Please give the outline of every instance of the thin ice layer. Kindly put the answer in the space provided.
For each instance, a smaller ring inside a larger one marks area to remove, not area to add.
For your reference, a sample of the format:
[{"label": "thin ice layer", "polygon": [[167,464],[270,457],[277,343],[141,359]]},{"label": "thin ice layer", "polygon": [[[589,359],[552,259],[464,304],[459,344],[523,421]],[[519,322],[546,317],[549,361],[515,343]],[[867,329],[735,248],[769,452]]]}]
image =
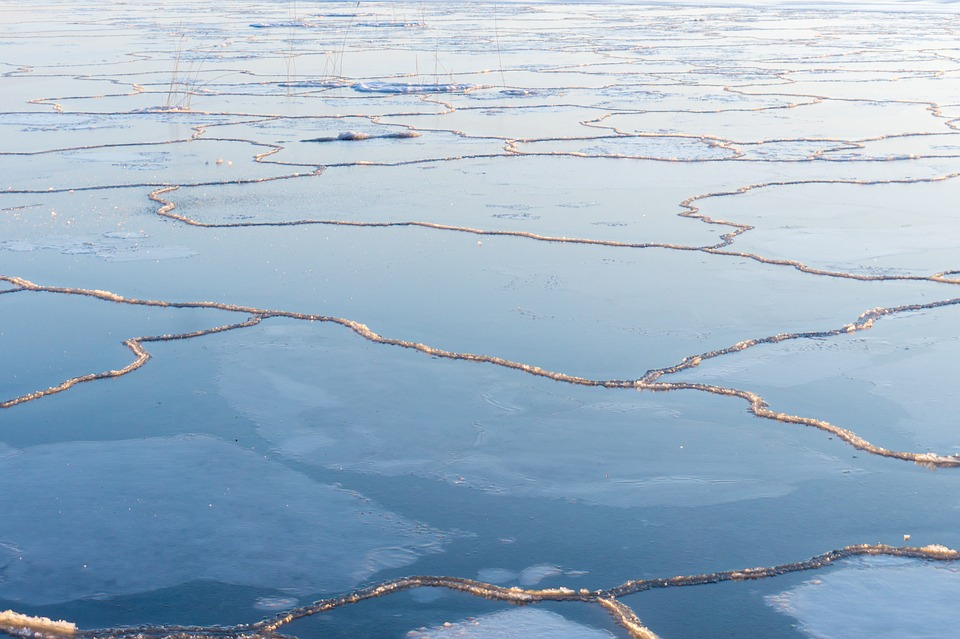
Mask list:
[{"label": "thin ice layer", "polygon": [[904,275],[926,276],[959,267],[960,225],[951,205],[960,198],[960,179],[931,179],[918,179],[914,182],[861,184],[839,182],[830,184],[820,182],[765,186],[736,195],[704,199],[697,203],[705,215],[751,225],[752,229],[738,238],[731,249],[782,259],[794,259],[816,268],[872,275]]},{"label": "thin ice layer", "polygon": [[749,419],[737,404],[718,398],[704,398],[690,410],[664,396],[642,395],[630,390],[583,389],[488,365],[432,359],[411,351],[366,344],[355,337],[315,325],[271,325],[221,342],[220,392],[235,409],[252,420],[283,456],[306,463],[391,476],[412,474],[498,494],[545,497],[624,507],[665,505],[687,507],[784,496],[794,491],[799,483],[848,469],[841,461],[798,448],[788,434],[761,428],[737,429],[737,422]]},{"label": "thin ice layer", "polygon": [[883,558],[866,558],[851,562],[849,566],[808,581],[788,591],[767,598],[768,604],[798,620],[800,629],[808,636],[815,639],[940,639],[953,636],[960,623],[960,609],[956,604],[960,596],[960,575],[955,566],[924,563],[911,560]]},{"label": "thin ice layer", "polygon": [[406,636],[410,639],[525,639],[612,639],[613,635],[607,631],[594,628],[570,621],[555,613],[535,608],[523,608],[484,615],[476,618],[469,618],[453,623],[447,623],[429,628],[422,628],[409,631]]},{"label": "thin ice layer", "polygon": [[413,564],[421,554],[439,551],[444,537],[440,532],[384,510],[359,495],[316,482],[258,454],[204,435],[139,440],[67,443],[26,448],[16,455],[0,456],[0,475],[5,479],[0,504],[0,598],[33,605],[154,590],[200,579],[283,590],[298,594],[348,590],[382,569]]},{"label": "thin ice layer", "polygon": [[897,449],[932,450],[945,454],[956,454],[960,449],[954,416],[960,409],[960,401],[956,393],[955,363],[960,355],[960,342],[955,329],[960,306],[950,306],[939,309],[898,314],[880,319],[867,331],[821,339],[800,339],[762,345],[701,362],[698,367],[664,378],[666,382],[682,380],[748,389],[764,396],[774,410],[823,419],[850,429],[879,445]]}]

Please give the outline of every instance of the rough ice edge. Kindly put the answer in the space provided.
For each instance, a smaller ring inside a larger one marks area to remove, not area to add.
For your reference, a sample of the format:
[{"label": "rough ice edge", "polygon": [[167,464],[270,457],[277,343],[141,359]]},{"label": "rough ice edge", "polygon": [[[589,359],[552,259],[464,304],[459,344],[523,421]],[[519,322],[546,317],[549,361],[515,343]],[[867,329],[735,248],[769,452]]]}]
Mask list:
[{"label": "rough ice edge", "polygon": [[36,617],[17,613],[11,610],[0,611],[0,631],[15,636],[38,639],[49,637],[57,637],[65,635],[73,635],[78,627],[73,623],[62,620],[55,621],[46,617]]},{"label": "rough ice edge", "polygon": [[489,87],[487,85],[448,83],[408,83],[373,81],[371,82],[358,82],[351,85],[352,89],[358,92],[365,93],[412,94],[455,93],[464,93]]},{"label": "rough ice edge", "polygon": [[361,141],[371,139],[407,139],[420,137],[421,133],[414,131],[407,130],[380,134],[371,134],[355,131],[345,131],[340,133],[336,136],[328,137],[320,137],[302,140],[302,142],[322,142],[345,141]]}]

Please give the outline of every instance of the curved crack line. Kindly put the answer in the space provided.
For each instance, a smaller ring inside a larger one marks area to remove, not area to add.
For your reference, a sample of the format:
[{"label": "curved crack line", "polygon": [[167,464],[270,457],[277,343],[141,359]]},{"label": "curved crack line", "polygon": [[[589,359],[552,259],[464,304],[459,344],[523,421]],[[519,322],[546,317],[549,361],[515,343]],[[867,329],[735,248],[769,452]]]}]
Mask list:
[{"label": "curved crack line", "polygon": [[578,602],[599,605],[634,639],[658,639],[658,635],[643,624],[631,607],[621,601],[620,597],[658,589],[706,585],[732,581],[760,580],[792,573],[822,569],[840,560],[864,556],[890,556],[934,562],[954,562],[960,559],[960,552],[942,545],[929,545],[921,547],[897,547],[880,544],[858,544],[827,552],[802,561],[778,565],[663,578],[632,580],[612,588],[601,590],[558,588],[540,589],[524,589],[451,576],[409,576],[382,582],[332,598],[319,600],[253,623],[230,626],[194,626],[164,625],[78,630],[74,623],[24,615],[12,611],[0,612],[0,632],[31,639],[177,639],[210,638],[233,639],[277,639],[283,636],[275,631],[292,622],[363,602],[418,588],[441,588],[485,599],[519,605],[533,605],[544,602]]},{"label": "curved crack line", "polygon": [[103,379],[119,378],[144,366],[151,357],[150,353],[142,346],[146,342],[153,342],[183,340],[252,326],[258,324],[263,318],[259,316],[252,316],[247,321],[209,328],[186,333],[151,336],[143,336],[126,339],[122,342],[136,357],[133,362],[121,368],[78,376],[70,378],[55,386],[33,392],[5,401],[0,401],[0,409],[8,408],[21,404],[65,391],[78,384]]},{"label": "curved crack line", "polygon": [[[258,184],[276,181],[289,180],[321,175],[325,169],[325,166],[302,165],[293,165],[307,168],[314,167],[311,171],[255,178],[239,178],[231,180],[215,180],[177,185],[171,185],[167,183],[147,182],[137,183],[128,183],[42,189],[16,189],[0,190],[0,195],[36,195],[79,192],[141,188],[151,188],[163,191],[185,187],[191,188],[198,187],[252,184]],[[272,149],[260,155],[268,156],[277,151]]]},{"label": "curved crack line", "polygon": [[142,147],[180,144],[193,141],[195,137],[186,138],[158,141],[151,141],[124,143],[112,143],[88,145],[84,145],[72,147],[64,147],[31,151],[0,151],[0,156],[31,156],[89,150],[121,148],[130,147]]},{"label": "curved crack line", "polygon": [[774,411],[760,395],[747,390],[693,382],[660,382],[662,377],[697,367],[705,360],[741,351],[763,344],[772,344],[795,339],[814,339],[838,336],[872,328],[876,320],[899,313],[933,309],[960,305],[960,297],[921,304],[913,304],[887,308],[879,307],[861,314],[856,321],[841,328],[827,331],[780,334],[763,338],[742,341],[726,348],[687,357],[674,366],[651,370],[636,382],[638,390],[664,391],[695,390],[722,396],[735,396],[747,401],[749,412],[758,417],[784,423],[810,426],[834,435],[855,448],[879,456],[909,461],[929,467],[960,467],[960,454],[946,455],[888,450],[872,443],[850,430],[821,419],[800,416]]},{"label": "curved crack line", "polygon": [[174,302],[128,298],[108,291],[39,285],[20,277],[0,275],[0,280],[14,285],[18,290],[86,296],[122,304],[171,308],[203,308],[244,313],[252,316],[245,322],[183,334],[134,339],[137,348],[125,342],[139,357],[135,364],[119,370],[87,375],[65,381],[61,385],[2,402],[0,410],[66,390],[80,382],[121,376],[140,368],[149,357],[138,342],[184,339],[250,326],[272,317],[337,324],[374,343],[405,348],[437,358],[489,364],[568,384],[591,387],[659,391],[694,390],[721,396],[738,397],[748,402],[748,410],[758,417],[783,423],[809,426],[832,434],[853,447],[878,456],[909,461],[928,467],[960,467],[960,454],[950,455],[891,450],[875,445],[852,431],[818,418],[797,416],[771,410],[765,400],[758,394],[742,389],[690,382],[661,382],[660,377],[698,366],[701,361],[744,350],[757,345],[804,338],[824,338],[870,329],[878,318],[899,313],[960,305],[960,298],[886,308],[878,308],[865,312],[854,322],[837,329],[825,331],[785,334],[742,341],[726,348],[688,357],[672,367],[651,370],[639,379],[593,379],[545,369],[534,365],[490,355],[451,351],[408,340],[384,337],[358,321],[340,317],[259,308],[215,302]]},{"label": "curved crack line", "polygon": [[180,186],[164,186],[153,191],[147,196],[153,201],[161,205],[156,211],[157,215],[175,220],[191,226],[202,228],[246,228],[298,226],[313,225],[376,228],[415,227],[446,231],[466,233],[483,236],[500,236],[525,238],[543,242],[580,244],[627,248],[660,248],[689,251],[698,251],[702,248],[666,243],[647,242],[633,243],[595,239],[543,235],[525,231],[493,230],[419,221],[377,222],[369,222],[329,219],[309,219],[265,222],[247,222],[213,223],[204,222],[172,212],[177,208],[174,202],[164,199],[162,195],[179,190]]},{"label": "curved crack line", "polygon": [[729,191],[719,191],[693,196],[682,201],[679,205],[688,210],[677,215],[697,219],[708,223],[735,227],[734,231],[722,236],[723,240],[720,244],[701,248],[703,252],[736,256],[752,259],[766,264],[791,266],[803,272],[820,275],[869,281],[888,280],[931,280],[933,277],[888,275],[880,276],[865,275],[820,269],[810,267],[796,260],[770,258],[750,253],[724,251],[720,250],[733,244],[735,237],[755,228],[747,224],[714,219],[700,212],[700,208],[693,203],[705,199],[734,196],[765,188],[786,186],[829,185],[875,186],[901,184],[928,184],[944,182],[960,177],[960,171],[927,178],[910,178],[874,180],[834,179],[806,179],[775,181],[751,184]]},{"label": "curved crack line", "polygon": [[[944,284],[960,284],[960,280],[947,277],[956,271],[942,271],[929,276],[915,275],[870,275],[816,268],[794,259],[768,257],[752,253],[724,250],[734,244],[736,237],[754,229],[753,225],[713,218],[703,213],[694,202],[705,199],[738,195],[762,188],[816,184],[833,184],[867,186],[895,184],[914,184],[943,182],[960,177],[959,172],[928,178],[915,178],[876,180],[794,180],[759,183],[744,186],[732,191],[713,192],[690,197],[680,202],[680,206],[688,210],[679,212],[677,216],[698,220],[706,224],[731,227],[733,231],[721,235],[719,244],[696,246],[659,242],[625,242],[610,240],[544,235],[526,231],[494,230],[420,221],[370,222],[329,219],[308,219],[262,222],[241,222],[219,223],[204,222],[173,212],[177,207],[173,201],[164,199],[163,195],[179,190],[179,185],[164,185],[148,194],[149,199],[160,205],[155,214],[198,228],[246,228],[318,225],[369,228],[415,227],[485,236],[517,237],[542,242],[639,249],[656,248],[671,250],[696,252],[748,259],[771,266],[786,266],[807,274],[860,281],[903,281],[932,282]],[[295,174],[252,181],[245,183],[301,177]],[[337,167],[341,165],[331,164],[327,167]],[[198,185],[191,184],[182,186],[193,187]]]}]

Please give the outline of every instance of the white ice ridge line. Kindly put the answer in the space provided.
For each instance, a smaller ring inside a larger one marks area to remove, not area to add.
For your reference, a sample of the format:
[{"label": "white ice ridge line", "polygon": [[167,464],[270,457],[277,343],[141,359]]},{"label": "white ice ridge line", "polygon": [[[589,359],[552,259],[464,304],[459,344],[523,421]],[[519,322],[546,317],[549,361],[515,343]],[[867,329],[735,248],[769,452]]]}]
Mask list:
[{"label": "white ice ridge line", "polygon": [[249,316],[246,321],[187,333],[130,338],[123,343],[138,357],[125,368],[71,378],[58,385],[0,402],[0,409],[8,408],[67,390],[79,383],[122,376],[142,367],[151,357],[142,346],[143,342],[180,340],[252,326],[265,319],[276,317],[337,324],[374,343],[411,349],[435,357],[456,360],[491,364],[564,383],[594,387],[657,391],[695,390],[721,396],[738,397],[748,402],[748,410],[755,416],[779,422],[813,427],[832,434],[857,449],[879,456],[909,461],[932,467],[960,467],[960,455],[946,455],[889,450],[875,445],[851,431],[821,419],[793,415],[772,411],[761,396],[748,390],[690,382],[663,382],[659,378],[700,365],[703,360],[741,351],[758,345],[798,339],[831,337],[870,329],[877,319],[898,313],[960,305],[960,298],[886,308],[878,308],[865,312],[854,322],[840,328],[826,331],[783,334],[742,341],[726,348],[687,357],[675,366],[648,371],[643,377],[634,380],[618,379],[606,380],[592,379],[544,369],[537,366],[489,355],[456,352],[402,339],[383,337],[362,323],[345,318],[211,302],[174,302],[128,298],[103,290],[45,286],[14,276],[0,275],[0,280],[15,285],[15,290],[85,296],[116,303],[171,308],[204,308],[243,313]]},{"label": "white ice ridge line", "polygon": [[[804,179],[766,182],[743,186],[731,191],[713,192],[689,197],[678,204],[684,209],[677,216],[698,220],[706,224],[729,227],[733,230],[720,235],[721,242],[712,245],[696,246],[658,242],[625,242],[610,240],[544,235],[526,231],[496,230],[483,229],[423,221],[370,222],[329,219],[309,219],[251,222],[209,223],[176,213],[176,204],[161,196],[179,190],[180,186],[167,184],[156,189],[147,196],[160,205],[155,214],[199,228],[246,228],[315,225],[373,228],[415,227],[485,236],[497,236],[523,238],[542,242],[639,249],[653,248],[696,252],[749,259],[772,266],[786,266],[811,275],[863,281],[925,281],[943,284],[960,284],[960,280],[948,277],[953,271],[942,271],[929,276],[911,275],[871,275],[815,268],[797,260],[772,258],[752,253],[724,250],[734,244],[736,237],[753,229],[752,225],[713,218],[701,212],[695,202],[706,199],[739,195],[755,190],[780,186],[797,186],[813,184],[830,184],[864,186],[875,186],[897,184],[922,184],[943,182],[960,177],[960,172],[926,178],[912,178],[877,180]],[[261,180],[292,179],[295,175],[270,178]]]},{"label": "white ice ridge line", "polygon": [[0,612],[0,632],[30,639],[273,639],[288,636],[277,634],[278,629],[292,622],[362,602],[418,588],[441,588],[482,598],[519,605],[534,605],[544,602],[576,602],[600,605],[634,639],[660,639],[656,633],[645,626],[631,608],[618,599],[624,596],[659,589],[707,585],[725,582],[753,581],[793,573],[820,569],[847,558],[863,556],[891,556],[935,562],[954,562],[960,559],[960,552],[945,546],[933,544],[921,547],[896,547],[880,544],[858,544],[827,552],[802,561],[778,565],[663,578],[632,580],[609,589],[593,590],[582,588],[578,590],[562,587],[543,589],[526,589],[500,586],[486,582],[449,576],[409,576],[374,584],[337,597],[320,600],[253,623],[230,626],[188,626],[166,625],[107,628],[81,631],[72,623],[25,615],[12,611]]}]

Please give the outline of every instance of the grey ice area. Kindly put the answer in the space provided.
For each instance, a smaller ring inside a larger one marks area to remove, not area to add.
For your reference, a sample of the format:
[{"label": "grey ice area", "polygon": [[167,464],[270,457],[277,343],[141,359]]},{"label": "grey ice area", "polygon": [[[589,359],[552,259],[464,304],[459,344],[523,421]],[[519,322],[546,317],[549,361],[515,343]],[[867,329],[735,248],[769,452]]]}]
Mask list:
[{"label": "grey ice area", "polygon": [[[543,497],[622,507],[674,506],[689,507],[785,496],[805,481],[850,470],[837,459],[805,449],[758,424],[754,429],[737,429],[733,425],[749,419],[739,404],[720,399],[706,400],[707,414],[697,414],[662,396],[641,395],[630,389],[612,393],[563,385],[484,364],[432,360],[417,352],[362,343],[358,338],[311,325],[266,327],[220,345],[219,391],[235,410],[253,420],[262,436],[273,442],[279,454],[299,462],[390,476],[415,475],[496,494]],[[756,455],[755,464],[741,461]]]},{"label": "grey ice area", "polygon": [[258,454],[204,435],[124,441],[63,443],[27,448],[12,454],[9,448],[0,449],[0,474],[5,480],[0,496],[0,528],[0,597],[23,604],[37,605],[155,590],[201,579],[281,590],[297,595],[349,590],[383,569],[411,565],[423,554],[442,551],[445,534],[385,510],[358,494],[316,482]]},{"label": "grey ice area", "polygon": [[562,616],[549,611],[532,608],[522,608],[514,610],[493,613],[474,618],[467,618],[454,623],[447,623],[429,628],[422,628],[410,631],[405,635],[410,639],[601,639],[613,639],[614,635],[605,630],[597,629],[568,620]]},{"label": "grey ice area", "polygon": [[960,574],[956,567],[896,558],[863,558],[846,562],[842,568],[808,580],[801,585],[777,595],[767,596],[767,602],[776,609],[796,619],[800,630],[811,639],[940,639],[953,636],[960,625],[960,608],[955,604],[960,598]]}]

